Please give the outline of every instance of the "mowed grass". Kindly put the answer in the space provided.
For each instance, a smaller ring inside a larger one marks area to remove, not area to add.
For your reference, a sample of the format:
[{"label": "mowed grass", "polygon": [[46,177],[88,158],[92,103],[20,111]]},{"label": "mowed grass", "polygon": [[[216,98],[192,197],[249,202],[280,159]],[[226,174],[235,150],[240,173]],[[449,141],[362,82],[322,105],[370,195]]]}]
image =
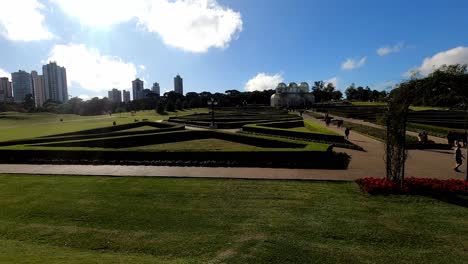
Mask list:
[{"label": "mowed grass", "polygon": [[215,139],[200,139],[196,140],[191,140],[178,142],[158,144],[149,145],[129,148],[126,148],[126,150],[145,150],[178,151],[199,151],[203,150],[210,151],[227,151],[231,150],[250,151],[255,151],[265,149],[263,148],[254,146],[225,140]]},{"label": "mowed grass", "polygon": [[360,192],[354,183],[197,179],[89,177],[2,175],[0,181],[0,262],[7,263],[243,263],[468,263],[468,209],[425,197],[393,196],[369,196]]},{"label": "mowed grass", "polygon": [[310,132],[323,134],[334,135],[338,135],[338,134],[331,130],[315,122],[304,120],[304,124],[306,129]]},{"label": "mowed grass", "polygon": [[[119,125],[122,124],[133,123],[136,119],[140,121],[147,119],[148,121],[167,120],[170,116],[183,115],[187,115],[197,113],[207,112],[207,109],[194,109],[175,112],[171,112],[167,115],[158,115],[154,110],[142,111],[138,111],[134,116],[130,113],[113,114],[112,116],[107,115],[93,116],[61,115],[46,113],[20,113],[8,112],[0,114],[0,141],[37,137],[55,134],[72,132],[76,131],[103,127],[112,126],[114,121]],[[61,118],[64,122],[60,121]]]}]

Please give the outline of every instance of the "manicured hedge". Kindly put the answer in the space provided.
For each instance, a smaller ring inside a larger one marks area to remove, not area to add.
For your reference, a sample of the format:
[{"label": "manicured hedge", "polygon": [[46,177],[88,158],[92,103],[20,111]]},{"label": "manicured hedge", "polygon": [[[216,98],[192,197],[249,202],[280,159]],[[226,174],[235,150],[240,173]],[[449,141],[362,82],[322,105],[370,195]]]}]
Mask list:
[{"label": "manicured hedge", "polygon": [[138,122],[126,124],[112,126],[100,128],[85,130],[74,132],[58,134],[46,136],[45,137],[69,136],[74,135],[80,135],[97,134],[110,133],[123,130],[131,129],[144,126],[149,126],[157,128],[168,128],[176,126],[178,124],[174,124],[167,122],[154,122],[144,121],[142,122]]},{"label": "manicured hedge", "polygon": [[285,128],[304,127],[304,122],[301,118],[300,120],[286,121],[278,121],[266,123],[261,123],[261,126],[265,127],[278,128]]},{"label": "manicured hedge", "polygon": [[[71,133],[52,135],[46,137],[42,137],[30,139],[8,141],[0,142],[0,146],[22,145],[31,144],[36,144],[54,142],[58,142],[75,140],[94,139],[103,138],[113,136],[113,137],[122,136],[138,135],[149,134],[161,133],[173,131],[180,131],[185,129],[183,125],[175,124],[164,123],[143,122],[138,122],[140,123],[131,124],[133,128],[144,126],[146,126],[150,123],[155,129],[146,130],[140,131],[134,131],[110,132],[112,133],[102,132],[103,131],[109,131],[106,129],[97,129],[81,131]],[[101,131],[101,133],[91,134],[87,134],[91,132],[97,132]],[[124,130],[128,129],[121,126],[119,127]],[[157,129],[156,127],[159,126],[163,128]],[[157,126],[153,125],[157,123]]]},{"label": "manicured hedge", "polygon": [[[231,129],[240,128],[245,125],[250,124],[271,122],[271,119],[260,119],[257,118],[253,119],[242,120],[236,119],[231,119],[234,121],[226,122],[221,122],[215,118],[215,125],[220,129]],[[182,124],[198,126],[207,127],[211,126],[211,121],[204,121],[187,119],[175,118],[170,118],[169,121]],[[291,121],[300,119],[300,117],[291,115],[280,119],[274,119],[277,121],[281,120],[286,122],[287,121]]]},{"label": "manicured hedge", "polygon": [[350,157],[344,153],[337,153],[330,151],[286,151],[282,150],[274,151],[247,152],[241,151],[211,152],[207,151],[187,152],[172,152],[116,151],[68,150],[70,151],[56,150],[0,150],[0,162],[5,163],[21,163],[58,164],[114,164],[137,165],[156,165],[179,166],[197,166],[220,167],[262,167],[285,168],[303,168],[326,169],[346,169],[349,163]]},{"label": "manicured hedge", "polygon": [[127,148],[147,145],[167,143],[193,140],[200,139],[207,139],[212,138],[230,141],[266,148],[304,148],[306,144],[289,141],[272,139],[261,137],[248,136],[239,134],[228,133],[206,130],[194,131],[187,130],[189,131],[180,131],[164,133],[148,134],[132,136],[105,138],[94,140],[88,140],[74,141],[55,143],[42,144],[37,146],[56,147],[85,147],[108,148]]},{"label": "manicured hedge", "polygon": [[294,138],[300,138],[315,141],[331,142],[338,143],[349,143],[343,136],[335,135],[330,135],[317,133],[307,132],[296,131],[281,129],[270,127],[266,127],[262,125],[246,125],[242,127],[242,131],[249,132],[265,134],[282,136]]}]

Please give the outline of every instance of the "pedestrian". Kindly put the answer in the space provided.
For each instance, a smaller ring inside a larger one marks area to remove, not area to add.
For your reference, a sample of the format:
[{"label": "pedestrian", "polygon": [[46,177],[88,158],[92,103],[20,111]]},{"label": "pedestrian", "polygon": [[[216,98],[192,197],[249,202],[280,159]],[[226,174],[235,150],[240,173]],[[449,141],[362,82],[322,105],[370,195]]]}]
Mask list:
[{"label": "pedestrian", "polygon": [[464,155],[463,155],[461,150],[461,146],[458,142],[455,152],[456,167],[453,169],[457,172],[461,172],[460,171],[458,168],[462,165],[462,159],[465,159]]},{"label": "pedestrian", "polygon": [[345,138],[348,139],[349,139],[350,129],[351,131],[351,129],[347,127],[345,130]]},{"label": "pedestrian", "polygon": [[328,116],[325,121],[327,127],[330,125],[331,121],[331,120]]},{"label": "pedestrian", "polygon": [[426,131],[423,131],[422,134],[422,143],[424,144],[428,143],[428,135]]}]

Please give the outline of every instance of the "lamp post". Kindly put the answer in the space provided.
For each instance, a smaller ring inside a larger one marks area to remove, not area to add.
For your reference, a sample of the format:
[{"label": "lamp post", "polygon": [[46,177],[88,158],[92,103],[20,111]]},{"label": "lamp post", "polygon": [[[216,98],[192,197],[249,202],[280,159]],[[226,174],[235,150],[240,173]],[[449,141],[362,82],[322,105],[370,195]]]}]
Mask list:
[{"label": "lamp post", "polygon": [[216,104],[217,106],[218,102],[216,102],[214,98],[212,98],[206,103],[211,106],[211,124],[210,128],[217,128],[215,127],[214,118],[214,108]]}]

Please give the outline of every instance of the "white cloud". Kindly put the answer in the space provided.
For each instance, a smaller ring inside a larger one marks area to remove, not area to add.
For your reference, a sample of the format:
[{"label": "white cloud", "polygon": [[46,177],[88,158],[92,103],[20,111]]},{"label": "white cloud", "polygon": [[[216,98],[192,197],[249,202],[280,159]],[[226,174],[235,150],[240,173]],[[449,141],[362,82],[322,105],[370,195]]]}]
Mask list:
[{"label": "white cloud", "polygon": [[384,56],[388,55],[392,53],[396,53],[400,51],[404,46],[404,44],[403,43],[399,43],[393,46],[385,46],[380,48],[376,51],[379,56]]},{"label": "white cloud", "polygon": [[331,78],[325,81],[326,86],[329,83],[334,84],[332,85],[336,88],[338,88],[339,79],[338,77],[335,77]]},{"label": "white cloud", "polygon": [[202,53],[211,48],[226,48],[232,40],[236,39],[238,35],[242,30],[242,21],[240,13],[219,5],[216,0],[128,0],[112,1],[112,7],[109,9],[109,2],[92,0],[52,0],[60,6],[65,13],[80,20],[83,24],[94,27],[109,27],[113,25],[130,21],[134,18],[145,31],[157,33],[165,44],[190,52]]},{"label": "white cloud", "polygon": [[90,99],[92,98],[88,95],[84,94],[80,95],[77,97],[80,98],[85,101]]},{"label": "white cloud", "polygon": [[11,74],[7,71],[0,68],[0,77],[6,77],[11,78]]},{"label": "white cloud", "polygon": [[440,52],[436,54],[431,57],[425,58],[422,64],[418,67],[413,68],[408,71],[403,75],[406,77],[410,77],[414,75],[426,76],[434,71],[444,65],[464,64],[468,64],[468,47],[461,46],[449,50]]},{"label": "white cloud", "polygon": [[44,8],[44,6],[36,0],[15,0],[13,1],[2,1],[0,9],[0,34],[6,38],[13,41],[34,41],[51,39],[55,36],[50,32],[48,30],[44,24],[44,16],[41,12]]},{"label": "white cloud", "polygon": [[395,81],[385,81],[383,82],[377,83],[371,86],[372,89],[375,90],[389,90],[395,86],[397,82]]},{"label": "white cloud", "polygon": [[89,48],[83,44],[77,44],[71,43],[67,45],[55,45],[51,51],[47,61],[56,61],[59,65],[64,66],[67,70],[67,78],[70,86],[76,84],[84,89],[95,92],[101,92],[109,90],[112,88],[123,89],[128,89],[131,85],[131,81],[136,78],[137,72],[136,66],[133,63],[125,62],[120,58],[100,54],[99,50]]},{"label": "white cloud", "polygon": [[341,66],[343,70],[352,70],[360,67],[364,65],[367,59],[367,57],[363,57],[357,61],[355,59],[351,59],[349,58],[344,62],[343,62]]},{"label": "white cloud", "polygon": [[145,66],[140,64],[138,67],[142,70],[145,70],[147,68]]},{"label": "white cloud", "polygon": [[259,73],[245,84],[245,90],[248,91],[260,91],[272,89],[275,89],[278,84],[282,82],[283,82],[283,77],[279,74],[269,75],[265,73]]}]

